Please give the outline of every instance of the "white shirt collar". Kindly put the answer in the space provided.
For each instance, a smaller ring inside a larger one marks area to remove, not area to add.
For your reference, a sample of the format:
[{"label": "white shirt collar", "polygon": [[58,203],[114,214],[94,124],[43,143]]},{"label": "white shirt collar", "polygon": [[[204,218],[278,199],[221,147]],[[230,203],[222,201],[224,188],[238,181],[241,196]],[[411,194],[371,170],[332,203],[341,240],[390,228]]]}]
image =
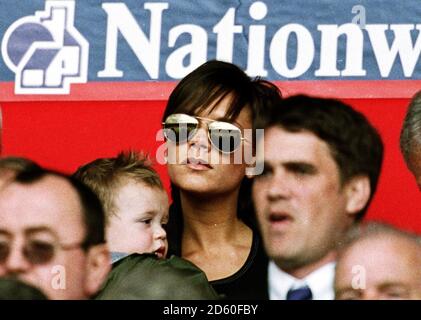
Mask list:
[{"label": "white shirt collar", "polygon": [[292,288],[298,288],[308,284],[313,294],[313,300],[334,300],[334,287],[335,262],[329,263],[316,270],[303,279],[298,279],[290,275],[279,268],[276,265],[273,261],[270,261],[268,267],[268,274],[269,296],[270,300],[285,300],[288,291]]}]

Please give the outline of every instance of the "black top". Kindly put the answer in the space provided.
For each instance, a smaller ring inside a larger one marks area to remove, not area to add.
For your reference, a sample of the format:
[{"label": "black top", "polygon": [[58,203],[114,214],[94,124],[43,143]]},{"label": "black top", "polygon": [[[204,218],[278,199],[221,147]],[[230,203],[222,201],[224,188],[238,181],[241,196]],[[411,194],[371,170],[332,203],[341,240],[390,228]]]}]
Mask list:
[{"label": "black top", "polygon": [[248,257],[242,268],[234,274],[226,278],[213,281],[210,282],[214,289],[223,299],[230,300],[250,299],[265,300],[269,299],[268,294],[267,276],[268,260],[263,248],[262,241],[258,233],[254,231],[252,246]]},{"label": "black top", "polygon": [[[249,255],[244,265],[234,274],[226,278],[213,281],[210,282],[217,293],[224,299],[229,300],[250,299],[265,300],[269,299],[268,291],[267,278],[268,259],[265,253],[262,241],[258,231],[254,224],[250,222],[246,223],[253,231],[253,240]],[[183,219],[180,207],[173,203],[170,208],[170,218],[167,227],[167,233],[169,245],[169,249],[168,256],[175,255],[181,257],[181,252],[182,230]]]}]

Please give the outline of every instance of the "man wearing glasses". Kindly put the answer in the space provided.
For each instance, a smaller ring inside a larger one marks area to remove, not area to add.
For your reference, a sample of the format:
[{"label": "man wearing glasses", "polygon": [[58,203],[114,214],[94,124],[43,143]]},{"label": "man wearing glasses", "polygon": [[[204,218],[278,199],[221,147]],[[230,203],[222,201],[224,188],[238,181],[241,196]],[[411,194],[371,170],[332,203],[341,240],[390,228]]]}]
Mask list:
[{"label": "man wearing glasses", "polygon": [[57,173],[43,170],[36,166],[31,166],[22,170],[16,169],[14,177],[9,174],[13,169],[6,170],[1,167],[0,174],[4,177],[6,171],[7,180],[3,181],[0,194],[0,276],[12,277],[17,278],[39,288],[51,299],[87,299],[96,293],[108,273],[110,266],[109,256],[104,239],[104,214],[98,198],[86,187],[76,180]]}]

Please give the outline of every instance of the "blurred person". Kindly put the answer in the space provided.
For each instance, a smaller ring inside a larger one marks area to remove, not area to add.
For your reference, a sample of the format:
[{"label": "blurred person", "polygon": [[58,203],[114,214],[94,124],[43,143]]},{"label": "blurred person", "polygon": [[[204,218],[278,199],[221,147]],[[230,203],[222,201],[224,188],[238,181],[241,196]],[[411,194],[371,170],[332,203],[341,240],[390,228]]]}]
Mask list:
[{"label": "blurred person", "polygon": [[409,169],[415,177],[418,186],[421,191],[421,90],[415,94],[410,103],[402,127],[400,137],[400,147],[405,161]]},{"label": "blurred person", "polygon": [[168,244],[164,228],[168,221],[168,212],[169,206],[168,197],[160,179],[147,156],[132,151],[126,153],[122,152],[113,158],[100,158],[82,166],[75,172],[74,177],[86,184],[96,193],[103,205],[106,216],[106,240],[112,255],[113,262],[131,253],[153,253],[162,259],[167,256]]},{"label": "blurred person", "polygon": [[0,155],[2,154],[3,148],[3,137],[1,136],[3,136],[2,132],[3,134],[3,118],[1,104],[0,107]]},{"label": "blurred person", "polygon": [[104,237],[104,215],[101,204],[95,194],[87,187],[75,179],[59,173],[42,169],[38,166],[29,165],[26,169],[17,169],[17,173],[6,181],[0,191],[0,276],[16,278],[38,288],[50,299],[88,299],[98,291],[110,268],[109,256]]},{"label": "blurred person", "polygon": [[412,299],[421,300],[421,242],[417,236],[384,224],[374,223],[369,223],[364,226],[352,231],[346,242],[339,251],[336,268],[335,285],[335,293],[336,299],[359,300],[367,300]]},{"label": "blurred person", "polygon": [[264,139],[258,142],[264,147],[264,155],[257,160],[264,163],[264,170],[262,174],[255,177],[253,187],[253,199],[266,251],[270,259],[267,271],[269,298],[273,300],[329,300],[334,298],[333,284],[337,245],[350,227],[362,219],[375,192],[382,162],[383,146],[380,136],[363,115],[340,101],[299,95],[286,98],[255,126],[265,129]]},{"label": "blurred person", "polygon": [[0,300],[47,300],[47,297],[37,288],[33,286],[19,280],[15,278],[0,278]]},{"label": "blurred person", "polygon": [[[170,178],[173,203],[170,207],[170,217],[168,225],[169,253],[185,258],[203,270],[217,292],[227,299],[263,298],[264,292],[258,275],[264,271],[267,261],[255,222],[253,208],[251,202],[251,172],[246,169],[252,169],[255,164],[244,160],[235,162],[235,159],[246,159],[247,150],[254,152],[255,131],[253,129],[253,119],[258,118],[265,108],[269,108],[281,99],[280,91],[272,83],[258,79],[251,79],[238,67],[230,63],[219,61],[208,61],[194,70],[180,81],[171,94],[162,118],[166,140],[168,173]],[[246,131],[254,133],[246,136]]]}]

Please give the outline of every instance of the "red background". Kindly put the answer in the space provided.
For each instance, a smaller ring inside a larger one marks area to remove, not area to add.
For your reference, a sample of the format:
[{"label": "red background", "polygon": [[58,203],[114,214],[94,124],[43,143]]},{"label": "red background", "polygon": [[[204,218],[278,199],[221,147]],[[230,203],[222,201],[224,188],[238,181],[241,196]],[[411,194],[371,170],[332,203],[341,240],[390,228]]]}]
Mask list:
[{"label": "red background", "polygon": [[[3,119],[3,155],[14,155],[28,157],[45,166],[71,173],[80,165],[100,157],[114,156],[119,151],[127,149],[146,150],[154,156],[156,148],[160,145],[155,136],[160,127],[161,117],[166,101],[165,99],[133,101],[55,101],[2,101]],[[399,227],[421,233],[421,203],[419,199],[419,192],[414,179],[407,170],[399,150],[399,133],[409,100],[409,98],[374,98],[366,97],[362,99],[350,98],[344,100],[364,113],[380,131],[385,144],[385,159],[377,193],[368,213],[368,218],[390,222]],[[155,166],[168,188],[169,184],[165,168],[159,165]]]}]

